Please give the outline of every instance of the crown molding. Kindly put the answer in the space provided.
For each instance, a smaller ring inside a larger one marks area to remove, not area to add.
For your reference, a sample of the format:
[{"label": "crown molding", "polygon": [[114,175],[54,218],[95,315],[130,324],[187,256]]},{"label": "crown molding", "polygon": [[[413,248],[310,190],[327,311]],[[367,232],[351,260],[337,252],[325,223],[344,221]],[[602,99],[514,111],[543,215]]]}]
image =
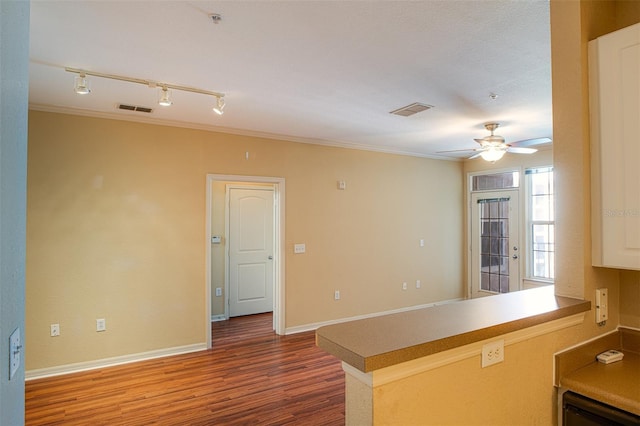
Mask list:
[{"label": "crown molding", "polygon": [[170,120],[162,120],[158,118],[133,116],[115,113],[63,107],[51,105],[29,103],[29,109],[36,111],[83,116],[97,118],[125,121],[190,129],[266,139],[333,147],[398,155],[448,161],[460,162],[464,159],[433,155],[431,155],[408,151],[394,149],[389,147],[378,147],[341,141],[299,137],[287,135],[233,128]]}]

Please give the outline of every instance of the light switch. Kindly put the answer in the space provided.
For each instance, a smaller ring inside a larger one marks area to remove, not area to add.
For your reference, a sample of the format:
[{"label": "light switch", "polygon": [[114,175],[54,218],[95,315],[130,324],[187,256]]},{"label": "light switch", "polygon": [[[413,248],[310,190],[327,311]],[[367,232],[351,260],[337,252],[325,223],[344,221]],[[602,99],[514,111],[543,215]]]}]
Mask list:
[{"label": "light switch", "polygon": [[20,328],[17,328],[10,336],[10,343],[9,348],[10,352],[9,356],[10,360],[10,372],[9,379],[11,380],[17,371],[21,363],[21,355],[22,349],[20,333]]},{"label": "light switch", "polygon": [[297,254],[301,254],[306,252],[306,245],[304,244],[295,244],[294,247],[294,253]]}]

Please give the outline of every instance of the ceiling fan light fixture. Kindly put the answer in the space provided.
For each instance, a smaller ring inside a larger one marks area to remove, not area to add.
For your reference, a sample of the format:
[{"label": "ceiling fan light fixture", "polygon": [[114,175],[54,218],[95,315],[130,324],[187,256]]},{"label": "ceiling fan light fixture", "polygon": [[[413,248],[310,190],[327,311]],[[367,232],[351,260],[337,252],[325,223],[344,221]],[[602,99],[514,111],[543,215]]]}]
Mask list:
[{"label": "ceiling fan light fixture", "polygon": [[532,154],[538,150],[528,146],[551,142],[551,138],[545,137],[521,140],[507,144],[502,136],[493,133],[499,127],[499,123],[493,122],[487,122],[484,126],[491,134],[480,139],[474,139],[480,146],[480,148],[470,149],[440,151],[437,153],[446,153],[466,151],[472,151],[475,153],[467,159],[474,159],[478,157],[482,157],[486,161],[494,163],[502,158],[506,152],[518,154]]},{"label": "ceiling fan light fixture", "polygon": [[159,105],[164,106],[170,106],[172,105],[171,94],[167,87],[162,87],[161,91],[160,92],[160,98],[158,102]]},{"label": "ceiling fan light fixture", "polygon": [[224,113],[224,108],[226,104],[225,103],[224,98],[220,97],[217,97],[217,101],[215,107],[214,105],[213,110],[216,114],[221,115],[225,114]]},{"label": "ceiling fan light fixture", "polygon": [[504,155],[506,151],[506,150],[500,148],[494,147],[489,147],[489,148],[481,152],[480,155],[485,161],[491,162],[493,163],[501,159]]},{"label": "ceiling fan light fixture", "polygon": [[89,94],[91,91],[88,85],[88,81],[85,74],[83,73],[82,73],[75,77],[74,84],[74,90],[76,94],[84,95],[85,94]]}]

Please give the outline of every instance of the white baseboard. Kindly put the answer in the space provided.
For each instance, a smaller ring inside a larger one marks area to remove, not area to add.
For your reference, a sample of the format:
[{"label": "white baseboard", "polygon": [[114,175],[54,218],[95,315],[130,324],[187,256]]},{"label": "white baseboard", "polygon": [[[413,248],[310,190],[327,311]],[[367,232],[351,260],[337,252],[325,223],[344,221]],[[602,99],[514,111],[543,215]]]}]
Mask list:
[{"label": "white baseboard", "polygon": [[345,318],[314,323],[299,326],[289,327],[284,330],[286,335],[310,331],[314,331],[320,327],[330,325],[363,319],[404,312],[436,306],[456,302],[463,300],[462,297],[458,299],[453,299],[418,305],[396,309],[392,310],[361,315]]},{"label": "white baseboard", "polygon": [[[152,359],[194,352],[207,349],[206,343],[198,343],[198,344],[162,349],[146,352],[101,359],[97,360],[64,365],[31,370],[25,371],[25,380],[30,380],[61,375],[109,367],[124,364]],[[310,331],[314,331],[318,328],[323,326],[392,314],[420,309],[459,301],[463,299],[452,299],[437,302],[401,308],[392,310],[321,322],[286,328],[285,333],[286,335]],[[222,315],[212,315],[211,321],[219,321],[227,319]]]},{"label": "white baseboard", "polygon": [[30,380],[61,375],[103,368],[124,364],[153,359],[158,358],[195,352],[208,349],[206,343],[195,344],[163,349],[102,359],[39,369],[29,370],[25,372],[25,380]]}]

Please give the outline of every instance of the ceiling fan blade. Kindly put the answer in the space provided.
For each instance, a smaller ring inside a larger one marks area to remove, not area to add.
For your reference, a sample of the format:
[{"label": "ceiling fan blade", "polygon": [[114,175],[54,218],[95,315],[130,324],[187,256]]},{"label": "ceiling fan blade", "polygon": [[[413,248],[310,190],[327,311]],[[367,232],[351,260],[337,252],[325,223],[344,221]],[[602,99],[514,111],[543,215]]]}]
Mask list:
[{"label": "ceiling fan blade", "polygon": [[469,159],[474,159],[480,156],[482,152],[477,152],[477,153],[473,155],[470,157],[467,158]]},{"label": "ceiling fan blade", "polygon": [[541,137],[543,138],[537,138],[522,140],[511,143],[509,143],[510,146],[517,147],[525,147],[543,144],[548,143],[552,141],[550,138],[546,137]]},{"label": "ceiling fan blade", "polygon": [[509,147],[506,152],[521,154],[531,154],[537,152],[537,149],[532,148],[518,147],[509,146]]},{"label": "ceiling fan blade", "polygon": [[467,149],[451,150],[443,151],[439,151],[435,153],[448,153],[459,152],[476,151],[479,149],[477,148],[469,148]]}]

